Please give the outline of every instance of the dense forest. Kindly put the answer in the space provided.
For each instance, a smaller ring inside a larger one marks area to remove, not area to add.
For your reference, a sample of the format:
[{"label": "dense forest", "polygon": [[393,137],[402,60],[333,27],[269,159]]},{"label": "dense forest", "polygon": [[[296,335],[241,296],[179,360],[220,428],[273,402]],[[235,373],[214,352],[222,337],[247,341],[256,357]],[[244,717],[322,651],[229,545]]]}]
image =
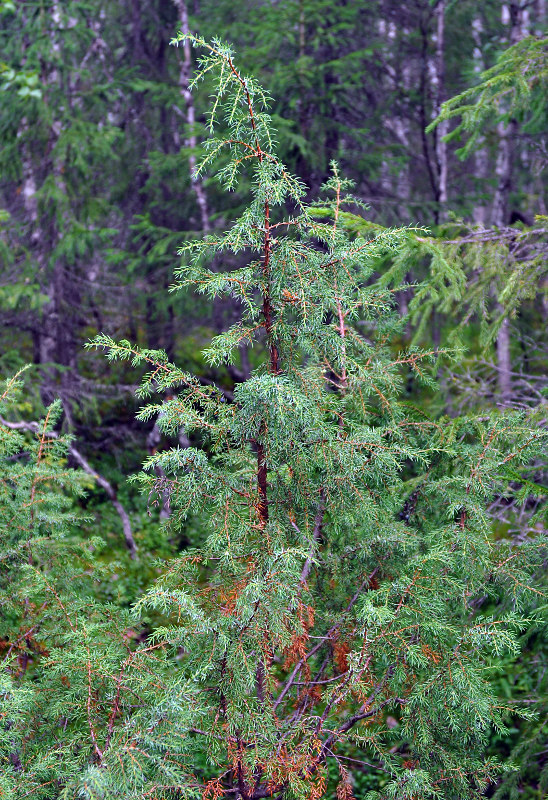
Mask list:
[{"label": "dense forest", "polygon": [[255,799],[327,800],[537,800],[548,795],[547,450],[548,211],[546,207],[548,52],[546,0],[330,0],[0,0],[0,800],[182,800]]}]

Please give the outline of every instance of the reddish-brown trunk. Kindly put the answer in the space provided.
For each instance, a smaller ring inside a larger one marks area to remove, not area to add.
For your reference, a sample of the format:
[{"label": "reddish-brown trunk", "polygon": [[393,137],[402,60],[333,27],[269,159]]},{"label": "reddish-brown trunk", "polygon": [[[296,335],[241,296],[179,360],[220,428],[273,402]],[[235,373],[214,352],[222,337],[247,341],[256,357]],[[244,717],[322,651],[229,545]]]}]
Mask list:
[{"label": "reddish-brown trunk", "polygon": [[273,308],[271,300],[269,266],[270,262],[271,244],[269,229],[270,225],[269,221],[270,213],[268,200],[265,203],[265,227],[264,246],[263,273],[265,284],[263,296],[263,303],[262,310],[263,314],[264,326],[266,332],[269,351],[269,369],[272,374],[278,374],[279,370],[279,357],[277,348],[273,338]]},{"label": "reddish-brown trunk", "polygon": [[265,526],[268,521],[269,517],[267,486],[267,480],[268,470],[265,458],[265,453],[263,444],[257,443],[257,479],[259,500],[258,501],[258,512],[261,526]]}]

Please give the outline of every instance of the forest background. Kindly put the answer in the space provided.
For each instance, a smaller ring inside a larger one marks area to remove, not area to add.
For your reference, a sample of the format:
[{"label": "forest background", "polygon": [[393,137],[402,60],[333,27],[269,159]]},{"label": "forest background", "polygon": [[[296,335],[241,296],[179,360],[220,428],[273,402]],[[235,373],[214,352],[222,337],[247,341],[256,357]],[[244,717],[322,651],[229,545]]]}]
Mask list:
[{"label": "forest background", "polygon": [[[205,173],[195,176],[211,94],[207,80],[192,95],[189,86],[196,58],[188,42],[169,47],[176,30],[232,41],[244,71],[254,74],[272,95],[281,158],[316,197],[334,158],[368,210],[345,217],[349,234],[413,225],[397,257],[379,259],[378,279],[403,288],[396,294],[399,312],[408,319],[395,351],[411,343],[438,349],[458,340],[463,352],[456,364],[440,363],[435,392],[406,375],[406,400],[433,417],[502,406],[537,410],[541,425],[547,385],[546,323],[548,312],[546,265],[546,54],[534,45],[545,33],[547,3],[451,0],[397,2],[186,0],[55,2],[0,2],[0,259],[0,377],[7,378],[29,363],[23,392],[11,420],[30,424],[58,397],[63,411],[56,430],[73,434],[69,460],[88,474],[84,531],[90,537],[98,531],[121,568],[103,592],[116,604],[128,608],[155,577],[154,557],[176,553],[201,540],[199,514],[169,536],[158,523],[170,517],[169,497],[153,505],[126,478],[138,472],[144,458],[172,444],[153,421],[137,421],[139,369],[111,363],[83,344],[100,332],[147,347],[164,349],[171,361],[224,392],[227,402],[261,357],[257,350],[241,346],[238,366],[211,368],[201,354],[206,342],[235,323],[240,309],[235,299],[170,294],[181,243],[226,228],[245,206],[246,182],[229,196]],[[537,709],[535,725],[508,712],[509,737],[492,736],[491,752],[522,765],[516,785],[526,798],[541,797],[539,775],[548,758],[547,646],[533,629],[521,654],[496,677],[497,690]],[[494,538],[526,536],[540,502],[537,496],[518,508],[501,497],[490,505]],[[440,115],[444,102],[485,81],[485,71],[498,66],[502,81],[459,101],[468,104],[467,129],[458,126],[463,116]],[[237,255],[218,262],[218,270],[238,266]],[[528,478],[546,484],[542,464]],[[413,284],[429,278],[428,290],[417,293]],[[190,444],[182,428],[177,439],[183,448]],[[513,47],[516,62],[500,60]]]}]

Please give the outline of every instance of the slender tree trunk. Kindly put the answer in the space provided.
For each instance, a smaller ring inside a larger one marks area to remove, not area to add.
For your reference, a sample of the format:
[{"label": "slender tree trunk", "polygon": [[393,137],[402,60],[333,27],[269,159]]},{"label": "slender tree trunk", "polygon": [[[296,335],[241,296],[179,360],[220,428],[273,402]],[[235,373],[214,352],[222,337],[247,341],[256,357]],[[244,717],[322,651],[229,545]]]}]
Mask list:
[{"label": "slender tree trunk", "polygon": [[[389,197],[393,195],[392,178],[390,172],[390,164],[388,158],[383,158],[380,171],[380,187],[383,194]],[[383,39],[389,39],[392,32],[385,18],[385,14],[381,14],[381,16],[377,23],[379,36]],[[386,61],[390,55],[390,49],[387,42],[382,44],[382,51]],[[390,75],[394,83],[394,76],[386,67],[385,74]],[[393,30],[395,31],[395,26]]]},{"label": "slender tree trunk", "polygon": [[507,124],[501,121],[497,128],[499,142],[495,170],[497,182],[491,213],[491,223],[498,227],[502,227],[508,223],[509,211],[509,196],[512,184],[512,178],[514,159],[515,138],[518,128],[516,120],[512,120]]},{"label": "slender tree trunk", "polygon": [[[546,154],[542,152],[540,147],[534,148],[531,152],[528,148],[524,147],[521,155],[521,159],[525,167],[525,172],[530,178],[525,192],[527,200],[527,216],[533,219],[536,214],[547,215],[547,208],[545,198],[546,187],[543,172],[546,165]],[[544,37],[548,20],[546,0],[536,0],[532,6],[531,18],[529,22],[530,31],[538,37]]]},{"label": "slender tree trunk", "polygon": [[[42,308],[42,317],[35,332],[35,361],[40,364],[49,361],[47,357],[54,348],[49,329],[43,323],[53,299],[53,287],[47,285],[47,236],[40,219],[37,198],[37,178],[32,149],[26,142],[22,149],[23,153],[22,172],[23,181],[21,190],[27,222],[30,229],[30,235],[31,251],[41,292],[49,298]],[[26,120],[19,132],[24,142],[30,134]],[[45,395],[44,388],[42,388],[42,400],[47,404],[49,400]],[[48,382],[51,377],[43,374],[41,379]]]},{"label": "slender tree trunk", "polygon": [[[509,197],[512,185],[516,136],[518,129],[518,123],[512,119],[506,125],[503,121],[498,125],[499,146],[495,169],[497,180],[491,215],[491,224],[497,227],[502,227],[508,223]],[[505,318],[500,329],[496,342],[499,393],[503,403],[508,402],[512,394],[511,357],[511,336],[509,319]],[[526,3],[513,2],[502,6],[502,21],[509,25],[509,45],[514,45],[526,35],[528,21]],[[497,302],[497,312],[502,313],[502,308]]]},{"label": "slender tree trunk", "polygon": [[[190,177],[192,186],[195,193],[200,212],[201,226],[204,233],[208,233],[211,228],[210,224],[207,198],[203,180],[195,174],[196,166],[196,157],[195,153],[197,142],[195,127],[196,122],[194,101],[190,86],[192,66],[191,45],[189,40],[185,39],[182,44],[183,56],[179,78],[179,84],[186,106],[186,120],[189,132],[186,144],[190,151],[189,158]],[[185,0],[173,0],[178,10],[181,26],[181,31],[185,34],[190,34],[187,4]]]},{"label": "slender tree trunk", "polygon": [[[50,268],[49,257],[54,235],[50,225],[46,223],[39,209],[36,195],[38,180],[34,164],[34,155],[26,144],[24,148],[22,195],[28,222],[32,230],[30,235],[31,253],[36,269],[37,279],[42,295],[47,298],[41,307],[40,318],[35,335],[35,359],[40,366],[41,380],[40,395],[44,405],[49,405],[58,394],[57,378],[58,374],[55,365],[58,361],[58,335],[59,331],[58,306],[58,294],[62,289],[62,277],[60,265],[55,264],[52,272]],[[29,135],[26,123],[22,130],[22,137]]]},{"label": "slender tree trunk", "polygon": [[[297,110],[299,133],[304,140],[308,140],[310,127],[311,107],[311,101],[305,78],[305,61],[307,45],[307,32],[305,0],[298,0],[298,29],[299,49],[298,72],[297,78],[299,86],[297,101]],[[309,188],[313,178],[311,166],[301,148],[297,156],[297,171],[302,177]]]},{"label": "slender tree trunk", "polygon": [[[411,183],[409,161],[402,165],[397,178],[397,184],[395,194],[400,201],[399,212],[401,218],[405,219],[409,217],[409,208],[408,204],[411,197]],[[400,145],[406,155],[410,148],[410,125],[407,115],[398,114],[394,117],[393,124],[393,130]],[[412,87],[412,68],[407,58],[402,58],[401,70],[398,70],[401,87],[407,97]],[[404,27],[402,31],[403,37],[407,37],[410,31]],[[395,38],[395,32],[392,38]]]},{"label": "slender tree trunk", "polygon": [[[413,85],[412,66],[399,44],[409,36],[409,29],[404,26],[400,31],[401,38],[398,44],[398,28],[393,21],[386,22],[382,17],[378,23],[379,34],[387,41],[383,49],[384,58],[388,65],[390,59],[395,56],[395,66],[387,71],[386,91],[401,93],[406,100]],[[395,197],[401,202],[398,206],[398,225],[403,220],[409,219],[409,202],[411,198],[411,178],[408,160],[400,162],[400,167],[397,174],[391,172],[389,160],[383,159],[381,166],[381,188],[388,197]],[[408,116],[397,111],[386,120],[385,125],[394,138],[397,145],[400,149],[405,158],[410,149],[410,125]]]},{"label": "slender tree trunk", "polygon": [[[33,155],[29,154],[26,169],[25,193],[27,197],[27,206],[31,208],[31,218],[35,223],[35,230],[32,238],[36,243],[36,254],[39,279],[42,291],[49,299],[42,306],[40,330],[38,337],[38,349],[42,375],[41,395],[44,403],[48,404],[60,395],[68,424],[72,426],[70,402],[76,360],[74,344],[73,311],[77,306],[77,302],[70,302],[69,294],[73,293],[73,288],[67,280],[67,266],[63,259],[53,256],[61,236],[58,219],[62,220],[62,231],[69,227],[68,219],[69,211],[66,187],[63,175],[63,164],[53,155],[53,175],[57,191],[57,207],[54,214],[39,208],[32,194],[40,180],[33,173]],[[58,1],[52,4],[49,35],[52,52],[55,56],[53,64],[61,63],[62,56],[59,32],[63,27],[63,20]],[[61,129],[61,123],[54,119],[50,126],[49,140],[46,147],[46,153],[55,153],[55,148]],[[62,79],[55,65],[43,82],[45,86],[55,86]],[[71,104],[71,87],[67,86],[67,105]]]},{"label": "slender tree trunk", "polygon": [[[510,323],[506,316],[503,321],[497,337],[496,347],[497,353],[498,381],[501,402],[506,403],[510,399],[512,392],[511,361],[511,346]],[[497,303],[497,308],[500,312],[502,309]]]},{"label": "slender tree trunk", "polygon": [[[476,181],[476,191],[483,195],[486,191],[489,174],[489,155],[487,149],[483,146],[484,140],[482,136],[479,140],[479,145],[474,154],[474,174]],[[479,81],[479,75],[484,71],[485,67],[482,48],[482,41],[483,23],[479,15],[474,18],[472,25],[472,34],[474,42],[473,61],[474,73]],[[488,208],[483,200],[475,203],[473,211],[473,218],[475,223],[479,225],[484,226],[488,224]]]},{"label": "slender tree trunk", "polygon": [[[420,22],[421,46],[419,91],[420,89],[420,108],[419,106],[422,151],[427,170],[428,179],[431,187],[433,197],[437,204],[439,195],[435,156],[432,152],[431,144],[425,130],[428,124],[428,113],[427,108],[429,104],[429,85],[432,79],[432,60],[429,55],[429,27],[422,18]],[[438,207],[435,213],[435,222],[439,221]]]},{"label": "slender tree trunk", "polygon": [[[435,31],[432,37],[435,45],[435,56],[429,61],[429,69],[432,91],[432,117],[436,118],[440,113],[445,91],[445,0],[438,0],[435,10]],[[448,121],[443,121],[434,130],[437,180],[437,222],[441,222],[445,219],[447,210],[448,172],[447,145],[444,138],[448,131]]]},{"label": "slender tree trunk", "polygon": [[540,37],[545,34],[545,28],[547,20],[547,5],[546,0],[537,0],[534,6],[535,14],[535,34]]},{"label": "slender tree trunk", "polygon": [[[191,44],[187,38],[182,43],[183,56],[179,76],[179,85],[185,104],[186,116],[178,108],[174,108],[178,114],[184,116],[188,131],[188,137],[185,144],[190,150],[188,158],[191,185],[195,194],[200,216],[201,230],[207,234],[211,229],[207,197],[203,180],[195,174],[197,138],[195,130],[196,122],[194,100],[190,87],[192,64]],[[160,514],[160,520],[167,520],[171,515],[170,495],[168,481],[162,468],[158,464],[154,470],[160,482],[161,507]],[[157,419],[147,437],[147,447],[149,454],[155,455],[161,442],[161,433]],[[186,34],[190,33],[187,2],[183,0],[173,0],[179,15],[181,31]],[[182,428],[179,433],[179,442],[182,447],[189,447],[190,443],[185,432]],[[168,330],[173,331],[173,309],[171,305],[169,311]],[[179,133],[175,130],[174,137],[177,148],[180,142]],[[173,333],[168,337],[172,341]]]}]

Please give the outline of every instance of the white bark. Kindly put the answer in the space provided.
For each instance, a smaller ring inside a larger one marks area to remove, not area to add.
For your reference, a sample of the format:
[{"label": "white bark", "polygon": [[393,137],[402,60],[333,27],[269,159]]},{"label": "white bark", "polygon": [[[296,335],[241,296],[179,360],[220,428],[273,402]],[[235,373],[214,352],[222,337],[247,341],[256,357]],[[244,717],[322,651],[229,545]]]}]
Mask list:
[{"label": "white bark", "polygon": [[[507,223],[508,213],[508,204],[512,181],[515,141],[518,127],[516,120],[510,120],[508,124],[500,123],[498,127],[499,145],[495,171],[497,178],[497,184],[491,214],[491,222],[493,226],[502,227]],[[501,400],[504,404],[511,398],[512,390],[511,363],[511,340],[509,319],[505,318],[497,337],[496,347],[497,353],[498,385]],[[528,17],[527,9],[519,2],[514,2],[502,5],[501,15],[502,21],[510,26],[508,39],[510,46],[515,44],[527,35]],[[501,306],[497,304],[497,312],[502,312]]]},{"label": "white bark", "polygon": [[[404,220],[408,214],[408,202],[411,196],[411,182],[408,162],[395,175],[388,161],[383,160],[381,167],[381,187],[384,193],[389,196],[396,196],[401,202],[399,209],[399,217]],[[408,117],[395,114],[384,123],[400,146],[405,155],[410,147],[410,130]],[[403,60],[402,64],[390,69],[387,74],[393,85],[392,89],[398,89],[404,93],[409,92],[412,86],[412,68],[409,60]],[[387,45],[384,49],[384,57],[387,62],[395,50],[395,43],[398,33],[397,25],[392,21],[388,22],[381,18],[378,23],[378,29],[381,36],[387,40]],[[404,37],[408,35],[408,30],[404,26],[402,33]]]},{"label": "white bark", "polygon": [[[435,57],[429,60],[429,69],[433,98],[432,117],[436,118],[440,113],[442,103],[444,99],[445,81],[445,0],[438,0],[435,10],[435,31],[432,38],[435,45]],[[447,145],[444,138],[448,131],[448,121],[443,121],[435,128],[435,146],[437,177],[437,189],[439,209],[439,220],[443,221],[446,215],[446,208],[448,196],[448,172]]]},{"label": "white bark", "polygon": [[[511,365],[511,345],[510,324],[508,318],[504,318],[503,322],[497,337],[496,347],[497,355],[498,387],[500,394],[500,399],[504,404],[511,398],[512,392]],[[497,305],[497,310],[501,310],[501,307]]]},{"label": "white bark", "polygon": [[[487,149],[482,146],[485,140],[483,136],[478,139],[478,146],[474,154],[474,173],[479,191],[482,194],[487,193],[487,184],[489,177],[489,155]],[[479,82],[479,75],[484,71],[485,67],[482,48],[482,40],[483,24],[480,16],[476,16],[472,23],[472,34],[474,42],[473,61],[473,66],[474,72]],[[488,208],[484,201],[475,203],[473,211],[473,218],[475,223],[479,225],[484,226],[488,224]]]},{"label": "white bark", "polygon": [[[195,110],[194,101],[190,86],[192,66],[191,45],[189,40],[185,39],[182,44],[183,58],[180,71],[179,82],[180,89],[186,105],[186,120],[189,132],[186,144],[190,150],[189,159],[190,179],[199,206],[202,230],[206,233],[211,229],[209,217],[207,198],[202,178],[196,177],[196,158],[195,151],[197,144],[197,139],[195,129]],[[185,0],[173,0],[178,10],[181,24],[181,31],[185,34],[190,34],[187,4]]]}]

